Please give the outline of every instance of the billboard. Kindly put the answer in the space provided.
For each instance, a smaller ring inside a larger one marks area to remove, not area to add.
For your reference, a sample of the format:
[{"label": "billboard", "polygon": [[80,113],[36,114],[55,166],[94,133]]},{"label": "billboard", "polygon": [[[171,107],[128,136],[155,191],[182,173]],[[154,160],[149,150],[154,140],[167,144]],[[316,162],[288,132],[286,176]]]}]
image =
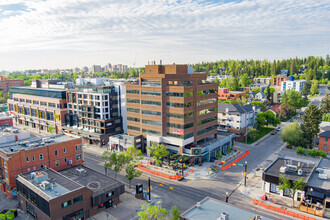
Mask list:
[{"label": "billboard", "polygon": [[172,133],[175,134],[183,135],[183,133],[184,133],[182,129],[177,129],[173,128]]}]

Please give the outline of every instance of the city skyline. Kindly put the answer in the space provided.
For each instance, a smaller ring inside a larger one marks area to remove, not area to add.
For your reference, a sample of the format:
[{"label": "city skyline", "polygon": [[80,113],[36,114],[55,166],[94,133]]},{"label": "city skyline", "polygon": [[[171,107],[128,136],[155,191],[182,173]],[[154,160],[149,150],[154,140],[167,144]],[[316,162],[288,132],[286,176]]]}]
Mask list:
[{"label": "city skyline", "polygon": [[250,1],[246,0],[238,1],[193,0],[179,1],[150,1],[142,0],[138,2],[130,0],[120,1],[112,1],[100,0],[96,2],[89,0],[74,0],[70,1],[60,0],[5,0],[0,3],[0,28],[2,33],[0,37],[0,69],[11,71],[15,70],[38,69],[59,69],[98,65],[109,63],[122,63],[132,67],[140,67],[152,60],[163,60],[163,63],[194,63],[224,59],[281,59],[294,57],[321,56],[325,57],[330,47],[327,37],[330,33],[329,23],[330,19],[330,3],[320,0],[314,1],[310,0],[294,2],[288,0],[274,1]]}]

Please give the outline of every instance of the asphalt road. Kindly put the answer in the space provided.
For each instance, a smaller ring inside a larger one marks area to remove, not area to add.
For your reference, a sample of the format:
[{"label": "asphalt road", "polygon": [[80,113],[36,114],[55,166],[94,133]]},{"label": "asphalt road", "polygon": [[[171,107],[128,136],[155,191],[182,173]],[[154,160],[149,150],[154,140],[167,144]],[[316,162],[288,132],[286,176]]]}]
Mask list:
[{"label": "asphalt road", "polygon": [[[180,210],[186,210],[207,196],[224,201],[226,192],[232,193],[229,199],[229,203],[245,208],[251,211],[259,211],[259,213],[264,213],[265,209],[252,205],[252,200],[237,190],[238,187],[243,178],[244,167],[234,166],[225,171],[219,172],[213,179],[203,180],[184,180],[182,181],[170,180],[152,175],[151,178],[151,184],[153,188],[152,194],[158,194],[159,200],[152,196],[156,202],[160,201],[162,207],[169,209],[176,204]],[[248,165],[248,172],[252,171],[271,155],[274,151],[278,149],[283,143],[279,137],[279,133],[275,135],[271,135],[259,144],[253,147],[246,147],[242,146],[243,150],[247,149],[251,153],[241,162],[247,161]],[[85,158],[86,166],[103,173],[105,172],[103,165],[104,160],[99,157],[99,156],[85,152]],[[138,183],[142,183],[144,185],[144,189],[147,189],[147,183],[148,175],[143,172],[142,176],[132,181],[133,186]],[[117,175],[117,179],[123,182],[128,182],[125,178],[123,173]],[[279,216],[268,212],[264,215],[275,219],[279,219]],[[114,178],[114,173],[110,170],[110,175]],[[287,215],[284,219],[288,219]],[[247,180],[247,185],[250,183]]]},{"label": "asphalt road", "polygon": [[312,98],[310,104],[311,104],[315,105],[319,107],[320,104],[322,100],[325,95],[325,93],[328,93],[329,95],[330,91],[328,90],[328,86],[326,85],[320,85],[319,88],[319,93],[318,97],[314,98]]}]

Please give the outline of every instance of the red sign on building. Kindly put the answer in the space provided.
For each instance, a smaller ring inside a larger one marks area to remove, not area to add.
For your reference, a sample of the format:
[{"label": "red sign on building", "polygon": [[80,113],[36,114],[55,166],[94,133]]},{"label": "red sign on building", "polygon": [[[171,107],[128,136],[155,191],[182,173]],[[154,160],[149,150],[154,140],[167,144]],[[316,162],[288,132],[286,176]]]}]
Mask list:
[{"label": "red sign on building", "polygon": [[173,129],[172,133],[176,134],[183,135],[183,130],[181,129]]}]

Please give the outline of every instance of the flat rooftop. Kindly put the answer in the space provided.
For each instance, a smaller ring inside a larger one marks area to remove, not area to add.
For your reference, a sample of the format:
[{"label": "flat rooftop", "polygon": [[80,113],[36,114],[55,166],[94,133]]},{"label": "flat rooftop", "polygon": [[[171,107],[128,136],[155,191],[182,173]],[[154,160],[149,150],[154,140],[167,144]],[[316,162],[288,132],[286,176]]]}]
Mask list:
[{"label": "flat rooftop", "polygon": [[[16,134],[23,133],[24,133],[28,131],[21,130],[21,129],[10,126],[0,126],[0,137]],[[0,118],[1,120],[1,116]]]},{"label": "flat rooftop", "polygon": [[[302,177],[305,183],[307,183],[311,176],[314,170],[318,164],[320,160],[314,160],[311,158],[300,158],[294,157],[286,156],[283,158],[280,157],[272,163],[264,172],[267,175],[275,176],[276,177],[280,177],[281,171],[280,173],[280,168],[283,167],[287,167],[285,174],[286,177],[294,181],[301,177]],[[303,172],[302,175],[298,175],[298,171],[300,168]],[[288,167],[294,167],[294,166],[298,169],[296,170],[291,169]]]},{"label": "flat rooftop", "polygon": [[23,140],[0,144],[0,150],[4,151],[6,153],[15,153],[20,151],[21,150],[29,150],[54,144],[55,143],[60,143],[76,139],[79,138],[66,134],[57,134],[55,135],[49,136],[41,138],[40,137],[36,137],[28,138]]},{"label": "flat rooftop", "polygon": [[[39,88],[28,86],[23,86],[19,87],[11,87],[8,89],[25,89],[34,90],[38,90],[53,91],[67,91],[66,89],[54,88]],[[52,85],[54,85],[53,83]]]},{"label": "flat rooftop", "polygon": [[22,183],[37,193],[42,197],[48,201],[81,188],[84,187],[76,182],[69,179],[57,172],[51,169],[39,169],[19,175],[17,179]]},{"label": "flat rooftop", "polygon": [[[9,113],[1,113],[0,116],[0,120],[14,118],[10,115],[9,114]],[[6,107],[6,106],[5,105],[5,107]]]},{"label": "flat rooftop", "polygon": [[[324,179],[320,179],[319,177],[319,173],[315,172],[314,172],[311,177],[308,184],[311,187],[324,189],[326,190],[330,190],[330,175],[326,180]],[[330,159],[324,158],[323,158],[320,163],[318,167],[318,168],[325,169],[330,169]]]},{"label": "flat rooftop", "polygon": [[253,213],[249,211],[239,208],[209,197],[204,198],[200,203],[200,207],[197,207],[197,204],[186,211],[179,216],[185,218],[183,219],[196,220],[206,219],[209,220],[215,220],[220,219],[221,214],[224,212],[228,213],[229,217],[229,220],[243,220],[252,219],[257,216],[261,216],[263,220],[267,220],[271,218],[268,218],[264,217],[259,214]]},{"label": "flat rooftop", "polygon": [[120,186],[124,184],[112,178],[86,167],[81,165],[78,166],[76,166],[60,171],[60,174],[71,180],[80,184],[86,187],[94,192],[94,195],[99,193],[100,194]]}]

